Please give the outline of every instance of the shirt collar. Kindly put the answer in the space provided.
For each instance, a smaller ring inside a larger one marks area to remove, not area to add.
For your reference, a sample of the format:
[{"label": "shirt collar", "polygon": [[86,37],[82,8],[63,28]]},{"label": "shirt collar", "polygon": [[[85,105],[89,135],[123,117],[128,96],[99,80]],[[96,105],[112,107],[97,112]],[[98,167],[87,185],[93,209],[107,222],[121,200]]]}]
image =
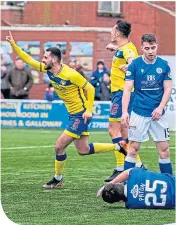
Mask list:
[{"label": "shirt collar", "polygon": [[145,60],[143,54],[142,57],[143,61],[147,64],[154,64],[156,62],[157,58],[157,55],[155,59],[152,63],[145,62],[147,61]]}]

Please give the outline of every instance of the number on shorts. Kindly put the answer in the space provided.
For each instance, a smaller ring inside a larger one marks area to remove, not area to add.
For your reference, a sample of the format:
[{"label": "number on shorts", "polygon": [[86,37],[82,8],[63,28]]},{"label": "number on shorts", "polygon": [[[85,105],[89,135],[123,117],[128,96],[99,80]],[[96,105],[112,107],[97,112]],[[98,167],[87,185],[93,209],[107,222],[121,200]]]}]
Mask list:
[{"label": "number on shorts", "polygon": [[171,137],[170,136],[169,131],[170,133],[169,128],[165,128],[167,129],[164,129],[165,134],[165,138]]}]

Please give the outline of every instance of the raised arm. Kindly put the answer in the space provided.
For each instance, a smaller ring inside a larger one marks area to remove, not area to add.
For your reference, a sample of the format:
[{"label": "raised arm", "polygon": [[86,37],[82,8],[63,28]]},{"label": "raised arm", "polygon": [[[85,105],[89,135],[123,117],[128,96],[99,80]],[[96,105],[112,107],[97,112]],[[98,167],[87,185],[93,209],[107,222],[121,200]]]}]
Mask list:
[{"label": "raised arm", "polygon": [[16,53],[22,60],[35,69],[41,72],[47,72],[44,68],[45,65],[34,59],[20,48],[20,47],[17,46],[10,31],[9,32],[9,36],[6,37],[6,40],[9,42]]}]

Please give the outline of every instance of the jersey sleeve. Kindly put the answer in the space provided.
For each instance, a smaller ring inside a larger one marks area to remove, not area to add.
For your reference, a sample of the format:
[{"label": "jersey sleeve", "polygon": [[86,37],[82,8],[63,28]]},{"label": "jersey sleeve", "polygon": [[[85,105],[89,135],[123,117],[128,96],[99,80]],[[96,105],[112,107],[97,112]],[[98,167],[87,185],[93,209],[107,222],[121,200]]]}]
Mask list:
[{"label": "jersey sleeve", "polygon": [[126,71],[125,80],[128,80],[126,81],[130,80],[134,80],[135,75],[136,71],[135,62],[134,61],[128,66],[128,70]]},{"label": "jersey sleeve", "polygon": [[129,58],[136,58],[137,57],[134,50],[132,49],[124,49],[123,53],[123,57],[124,57],[127,62]]},{"label": "jersey sleeve", "polygon": [[45,65],[34,59],[20,48],[20,47],[17,46],[15,42],[12,42],[10,43],[13,49],[16,53],[21,59],[22,60],[35,69],[41,72],[47,72],[44,68]]},{"label": "jersey sleeve", "polygon": [[164,78],[164,80],[172,80],[171,74],[171,70],[169,64],[168,66],[168,62],[166,65],[166,70]]},{"label": "jersey sleeve", "polygon": [[74,72],[70,74],[69,79],[71,82],[72,83],[81,88],[84,88],[88,82],[82,75],[75,71]]}]

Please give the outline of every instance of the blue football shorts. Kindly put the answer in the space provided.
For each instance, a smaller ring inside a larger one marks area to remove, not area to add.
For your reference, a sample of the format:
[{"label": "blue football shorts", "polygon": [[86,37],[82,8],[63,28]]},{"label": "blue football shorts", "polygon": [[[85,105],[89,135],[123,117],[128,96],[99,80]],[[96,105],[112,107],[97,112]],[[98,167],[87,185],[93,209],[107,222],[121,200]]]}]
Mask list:
[{"label": "blue football shorts", "polygon": [[82,117],[82,116],[84,112],[85,111],[75,114],[69,114],[68,121],[68,123],[64,132],[66,134],[72,137],[76,138],[80,138],[81,135],[85,135],[85,136],[89,135],[89,125],[91,121],[91,119],[89,119],[86,123],[85,125],[84,120]]},{"label": "blue football shorts", "polygon": [[[123,91],[121,90],[117,90],[119,91],[113,92],[111,93],[112,97],[112,101],[110,102],[112,102],[111,106],[110,113],[109,121],[112,122],[114,121],[115,122],[121,121],[122,113],[122,101]],[[132,104],[134,97],[134,92],[131,92],[131,95],[128,109],[128,113],[130,114],[132,110]]]}]

